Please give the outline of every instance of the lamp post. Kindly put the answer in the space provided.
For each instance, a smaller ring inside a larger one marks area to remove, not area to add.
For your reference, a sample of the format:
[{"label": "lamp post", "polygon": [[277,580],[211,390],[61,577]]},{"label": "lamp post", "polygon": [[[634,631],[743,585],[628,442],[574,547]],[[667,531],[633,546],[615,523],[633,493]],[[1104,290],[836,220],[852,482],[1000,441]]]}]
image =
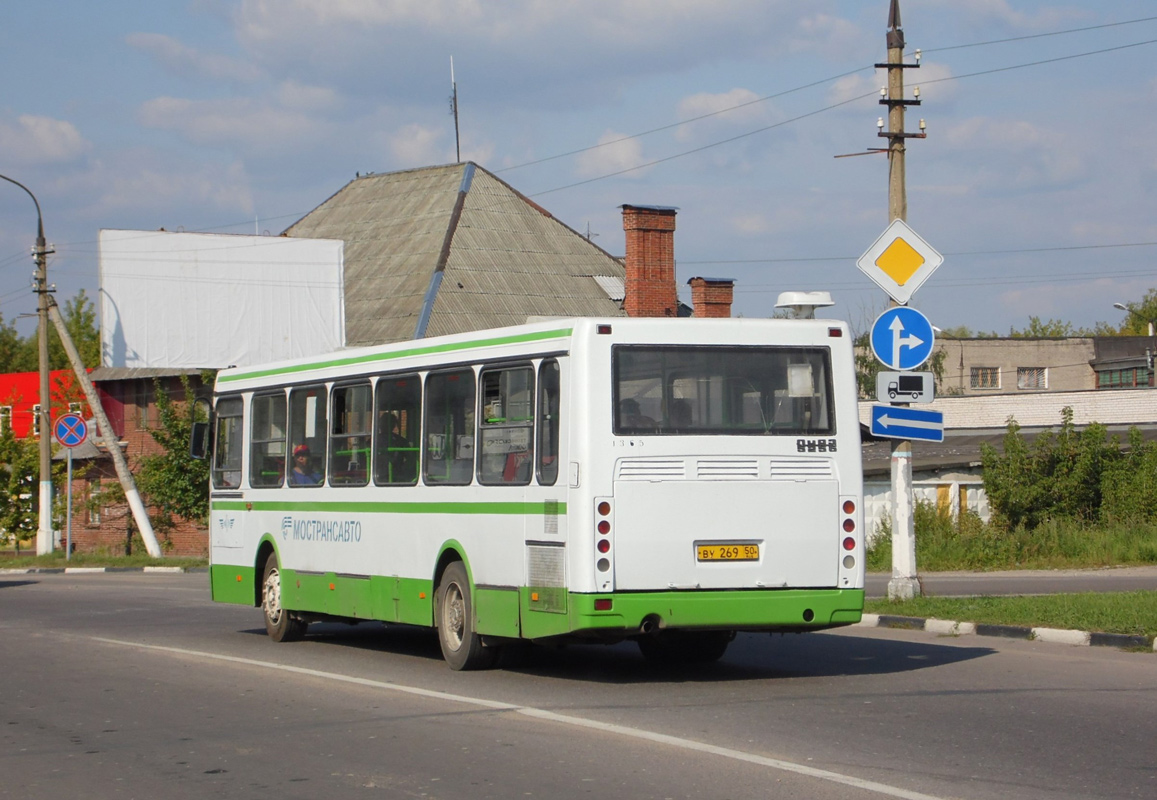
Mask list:
[{"label": "lamp post", "polygon": [[51,252],[46,245],[40,206],[34,194],[22,183],[1,174],[0,178],[21,188],[32,198],[36,208],[38,220],[38,232],[33,254],[36,271],[34,277],[34,290],[38,296],[39,402],[39,429],[40,433],[39,452],[39,512],[37,538],[37,555],[51,554],[54,546],[52,524],[52,490],[51,465],[50,397],[48,351],[48,314],[49,302],[46,269],[47,255]]}]

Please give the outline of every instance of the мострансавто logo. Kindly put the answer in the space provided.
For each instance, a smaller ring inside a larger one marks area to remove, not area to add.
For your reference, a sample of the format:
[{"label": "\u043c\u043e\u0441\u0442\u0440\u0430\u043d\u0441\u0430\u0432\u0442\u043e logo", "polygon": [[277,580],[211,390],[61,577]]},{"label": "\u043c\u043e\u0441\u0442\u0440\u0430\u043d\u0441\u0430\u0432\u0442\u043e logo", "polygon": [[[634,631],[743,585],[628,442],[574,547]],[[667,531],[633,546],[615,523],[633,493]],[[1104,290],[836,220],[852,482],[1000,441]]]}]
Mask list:
[{"label": "\u043c\u043e\u0441\u0442\u0440\u0430\u043d\u0441\u0430\u0432\u0442\u043e logo", "polygon": [[362,532],[361,522],[354,520],[295,519],[289,515],[282,519],[281,530],[283,541],[291,538],[295,541],[341,543],[360,543]]}]

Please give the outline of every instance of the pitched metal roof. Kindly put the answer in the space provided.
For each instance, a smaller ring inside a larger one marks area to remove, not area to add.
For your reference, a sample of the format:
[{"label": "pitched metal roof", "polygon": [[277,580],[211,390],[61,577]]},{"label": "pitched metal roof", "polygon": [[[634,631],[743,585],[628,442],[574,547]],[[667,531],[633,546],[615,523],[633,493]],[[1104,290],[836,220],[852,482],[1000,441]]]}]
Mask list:
[{"label": "pitched metal roof", "polygon": [[623,264],[486,170],[470,162],[384,174],[360,176],[288,229],[286,236],[344,239],[346,340],[350,347],[524,323],[530,316],[624,316],[620,306],[594,278],[624,278]]}]

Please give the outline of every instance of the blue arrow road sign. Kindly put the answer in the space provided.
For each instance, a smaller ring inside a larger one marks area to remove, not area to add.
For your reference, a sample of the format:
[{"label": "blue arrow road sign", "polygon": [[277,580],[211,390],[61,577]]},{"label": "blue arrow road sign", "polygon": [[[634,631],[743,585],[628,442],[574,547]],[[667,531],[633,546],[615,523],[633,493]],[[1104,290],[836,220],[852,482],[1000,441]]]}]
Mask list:
[{"label": "blue arrow road sign", "polygon": [[892,438],[942,442],[944,438],[943,414],[939,412],[913,408],[882,405],[872,405],[871,433],[875,436]]},{"label": "blue arrow road sign", "polygon": [[935,338],[931,323],[921,312],[909,307],[894,307],[881,314],[874,322],[870,337],[870,344],[876,358],[892,370],[912,370],[924,363],[931,354]]},{"label": "blue arrow road sign", "polygon": [[75,447],[84,442],[87,436],[87,424],[79,415],[69,413],[61,416],[56,420],[53,426],[53,432],[56,439],[60,444],[66,447]]}]

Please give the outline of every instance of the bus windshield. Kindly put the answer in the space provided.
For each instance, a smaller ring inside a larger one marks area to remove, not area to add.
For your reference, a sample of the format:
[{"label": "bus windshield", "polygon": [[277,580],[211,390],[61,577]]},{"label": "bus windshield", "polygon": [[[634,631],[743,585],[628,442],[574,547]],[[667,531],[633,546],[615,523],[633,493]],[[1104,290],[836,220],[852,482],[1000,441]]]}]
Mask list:
[{"label": "bus windshield", "polygon": [[835,425],[829,349],[820,347],[777,347],[622,345],[614,347],[614,433],[619,434],[692,435],[834,435]]}]

